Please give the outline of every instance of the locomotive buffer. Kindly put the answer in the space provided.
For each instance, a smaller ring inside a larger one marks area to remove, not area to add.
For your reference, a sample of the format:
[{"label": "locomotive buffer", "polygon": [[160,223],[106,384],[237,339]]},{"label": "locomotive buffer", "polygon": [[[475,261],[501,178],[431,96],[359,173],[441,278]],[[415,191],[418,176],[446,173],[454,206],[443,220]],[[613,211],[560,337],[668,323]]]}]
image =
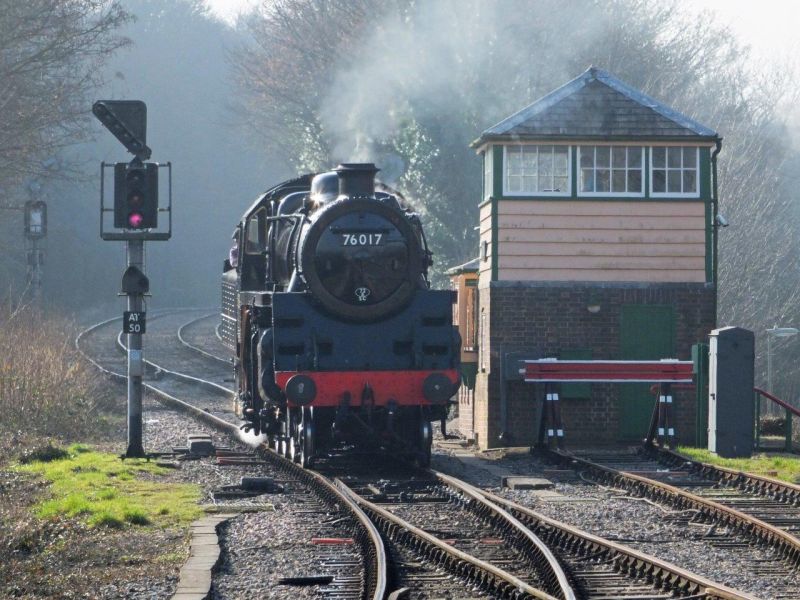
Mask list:
[{"label": "locomotive buffer", "polygon": [[[128,434],[127,447],[124,457],[146,457],[142,440],[142,408],[144,365],[142,335],[146,330],[146,313],[144,309],[144,297],[149,294],[149,281],[144,272],[144,241],[168,240],[171,236],[171,163],[162,164],[147,162],[151,155],[151,150],[146,144],[146,104],[137,100],[102,100],[94,103],[92,111],[101,122],[135,157],[129,163],[101,164],[101,180],[100,227],[101,239],[126,242],[127,266],[122,278],[121,295],[127,296],[127,310],[123,314],[123,333],[128,335],[127,356],[127,414]],[[168,168],[169,191],[167,208],[159,208],[158,174],[161,167]],[[113,208],[106,208],[104,184],[106,169],[114,169]],[[169,225],[166,231],[158,231],[158,212],[167,212]],[[107,213],[113,213],[113,231],[106,230],[105,219]]]}]

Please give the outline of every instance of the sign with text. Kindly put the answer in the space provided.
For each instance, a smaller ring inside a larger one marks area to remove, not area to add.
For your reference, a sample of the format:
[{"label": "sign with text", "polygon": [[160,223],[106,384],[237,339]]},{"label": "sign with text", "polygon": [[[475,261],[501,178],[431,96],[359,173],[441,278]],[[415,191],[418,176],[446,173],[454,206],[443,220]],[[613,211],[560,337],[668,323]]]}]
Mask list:
[{"label": "sign with text", "polygon": [[123,311],[123,333],[128,334],[142,334],[146,332],[146,312],[141,312]]}]

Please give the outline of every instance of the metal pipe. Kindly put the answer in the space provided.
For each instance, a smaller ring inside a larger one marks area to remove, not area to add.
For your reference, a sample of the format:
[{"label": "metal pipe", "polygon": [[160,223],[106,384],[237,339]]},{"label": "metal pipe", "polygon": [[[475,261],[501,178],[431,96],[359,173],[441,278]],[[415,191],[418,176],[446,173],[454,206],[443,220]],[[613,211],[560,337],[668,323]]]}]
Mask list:
[{"label": "metal pipe", "polygon": [[712,208],[711,227],[713,239],[712,244],[712,281],[715,287],[714,300],[714,327],[716,328],[717,321],[718,293],[718,238],[719,228],[717,225],[717,216],[719,212],[718,187],[718,177],[717,156],[721,150],[722,144],[722,138],[715,139],[715,149],[712,153],[711,157],[712,169]]},{"label": "metal pipe", "polygon": [[[133,333],[128,335],[127,370],[128,377],[127,386],[128,404],[127,408],[128,444],[125,457],[144,457],[142,419],[143,379],[144,371],[144,363],[142,353],[142,333]],[[142,239],[128,241],[127,245],[128,255],[127,265],[135,267],[144,273],[144,243]],[[139,293],[129,293],[127,297],[127,307],[129,312],[141,312],[143,308],[143,295]]]}]

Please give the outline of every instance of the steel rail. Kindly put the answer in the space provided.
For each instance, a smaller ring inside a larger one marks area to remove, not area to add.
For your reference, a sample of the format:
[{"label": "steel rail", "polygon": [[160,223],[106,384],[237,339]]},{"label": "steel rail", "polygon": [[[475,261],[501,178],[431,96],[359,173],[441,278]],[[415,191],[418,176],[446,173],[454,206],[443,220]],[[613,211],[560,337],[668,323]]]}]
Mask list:
[{"label": "steel rail", "polygon": [[[497,578],[516,588],[525,590],[527,595],[513,594],[507,597],[516,598],[530,597],[545,600],[575,600],[575,595],[566,576],[555,558],[544,543],[513,517],[472,491],[460,486],[458,481],[446,475],[437,473],[436,476],[444,483],[461,491],[506,520],[522,535],[526,537],[534,548],[534,552],[548,565],[548,572],[545,579],[561,593],[557,596],[552,596],[528,585],[502,570],[489,564],[491,576]],[[252,437],[242,433],[236,426],[184,402],[149,384],[144,385],[153,391],[168,404],[185,412],[190,412],[196,417],[217,428],[225,427],[229,433],[245,443],[253,445]],[[303,469],[276,453],[265,444],[259,444],[259,451],[284,470],[291,470],[293,474],[303,480],[311,474],[316,480],[328,482],[322,475]],[[232,394],[231,390],[219,386],[215,383],[172,370],[152,361],[145,360],[146,364],[171,376]],[[335,484],[343,493],[354,494],[345,484],[336,479]],[[465,556],[469,556],[439,541],[446,552],[455,551]],[[117,337],[117,346],[122,350],[126,349],[120,332]],[[380,553],[385,561],[385,551],[381,540]],[[364,519],[374,529],[374,525],[365,514]],[[473,561],[482,562],[470,556]],[[374,535],[380,536],[375,529]],[[102,324],[108,324],[112,319]],[[386,584],[382,584],[385,591]]]},{"label": "steel rail", "polygon": [[[341,504],[360,525],[357,540],[364,551],[367,588],[363,597],[372,600],[382,600],[386,597],[388,584],[387,567],[388,563],[382,539],[374,525],[357,503],[346,493],[321,475],[302,468],[274,452],[260,439],[241,431],[237,425],[224,420],[190,404],[148,383],[144,383],[145,387],[155,394],[160,402],[166,406],[191,415],[191,416],[255,449],[261,457],[268,460],[282,470],[289,473],[316,490],[323,498],[332,504]],[[88,361],[103,372],[115,378],[126,380],[128,376],[105,368],[80,348],[79,343],[86,335],[120,318],[116,317],[96,324],[85,330],[78,335],[75,342],[78,350]],[[204,380],[188,376],[183,377],[194,383],[199,383]],[[181,376],[175,372],[163,370],[169,374]],[[204,383],[215,385],[211,382]]]},{"label": "steel rail", "polygon": [[774,548],[790,563],[796,566],[800,564],[800,539],[784,531],[748,514],[665,483],[602,465],[556,450],[548,450],[549,454],[562,464],[566,464],[573,469],[578,465],[589,472],[598,480],[621,488],[642,493],[653,500],[666,502],[680,509],[696,509],[707,519],[732,527],[742,534]]},{"label": "steel rail", "polygon": [[800,506],[800,485],[770,477],[741,471],[698,461],[664,448],[651,447],[645,449],[646,454],[650,454],[660,462],[675,466],[680,465],[689,467],[691,471],[707,479],[723,482],[734,487],[776,500],[778,502]]},{"label": "steel rail", "polygon": [[[229,388],[204,379],[193,376],[168,369],[150,360],[144,359],[144,363],[159,372],[164,373],[179,379],[191,382],[215,391],[220,392],[231,397],[235,397],[235,392]],[[117,337],[117,345],[123,352],[127,352],[127,348],[122,340],[124,333],[120,332]]]},{"label": "steel rail", "polygon": [[198,353],[209,358],[226,364],[230,366],[232,360],[218,356],[186,341],[183,335],[184,329],[202,320],[218,315],[218,313],[210,313],[191,320],[185,323],[178,328],[177,336],[179,341],[185,346]]},{"label": "steel rail", "polygon": [[[119,316],[107,319],[94,324],[83,330],[77,335],[74,341],[74,347],[81,355],[100,371],[106,374],[114,375],[118,375],[105,368],[83,351],[80,346],[80,342],[85,336],[90,334],[100,328],[118,320],[121,321],[123,317]],[[193,309],[165,308],[152,311],[149,313],[153,319],[159,318],[167,314],[180,311],[193,311],[202,309]]]},{"label": "steel rail", "polygon": [[680,592],[709,600],[758,600],[755,596],[742,593],[717,583],[665,561],[609,540],[604,539],[536,512],[528,508],[484,490],[476,490],[492,502],[504,507],[513,514],[517,515],[524,525],[557,545],[568,548],[585,556],[593,556],[596,560],[613,564],[615,571],[633,574],[654,582],[654,587],[664,589],[674,593]]},{"label": "steel rail", "polygon": [[358,495],[337,478],[337,484],[348,491],[373,519],[378,522],[385,535],[398,543],[413,546],[417,554],[423,554],[430,560],[485,590],[492,590],[503,598],[520,599],[534,598],[540,600],[559,600],[558,598],[533,587],[502,569],[455,548],[438,538]]},{"label": "steel rail", "polygon": [[481,505],[496,517],[504,521],[519,534],[528,540],[528,550],[535,556],[539,564],[545,567],[541,574],[547,585],[547,591],[552,594],[564,600],[575,600],[576,596],[567,576],[562,567],[548,546],[530,529],[496,503],[487,499],[479,490],[464,482],[446,474],[431,470],[430,472],[444,484],[459,491]]}]

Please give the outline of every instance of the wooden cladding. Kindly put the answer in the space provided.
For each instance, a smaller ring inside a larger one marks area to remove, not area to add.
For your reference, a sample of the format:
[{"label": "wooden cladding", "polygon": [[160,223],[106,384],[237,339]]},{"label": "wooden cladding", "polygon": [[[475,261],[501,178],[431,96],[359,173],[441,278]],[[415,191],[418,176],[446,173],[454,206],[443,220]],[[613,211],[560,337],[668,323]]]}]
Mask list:
[{"label": "wooden cladding", "polygon": [[[558,201],[498,201],[496,221],[497,279],[529,281],[704,282],[706,278],[706,205],[702,202],[672,202]],[[481,209],[481,245],[486,241],[491,252],[492,234],[490,204]],[[480,266],[482,286],[489,275],[492,260],[482,261]]]}]

